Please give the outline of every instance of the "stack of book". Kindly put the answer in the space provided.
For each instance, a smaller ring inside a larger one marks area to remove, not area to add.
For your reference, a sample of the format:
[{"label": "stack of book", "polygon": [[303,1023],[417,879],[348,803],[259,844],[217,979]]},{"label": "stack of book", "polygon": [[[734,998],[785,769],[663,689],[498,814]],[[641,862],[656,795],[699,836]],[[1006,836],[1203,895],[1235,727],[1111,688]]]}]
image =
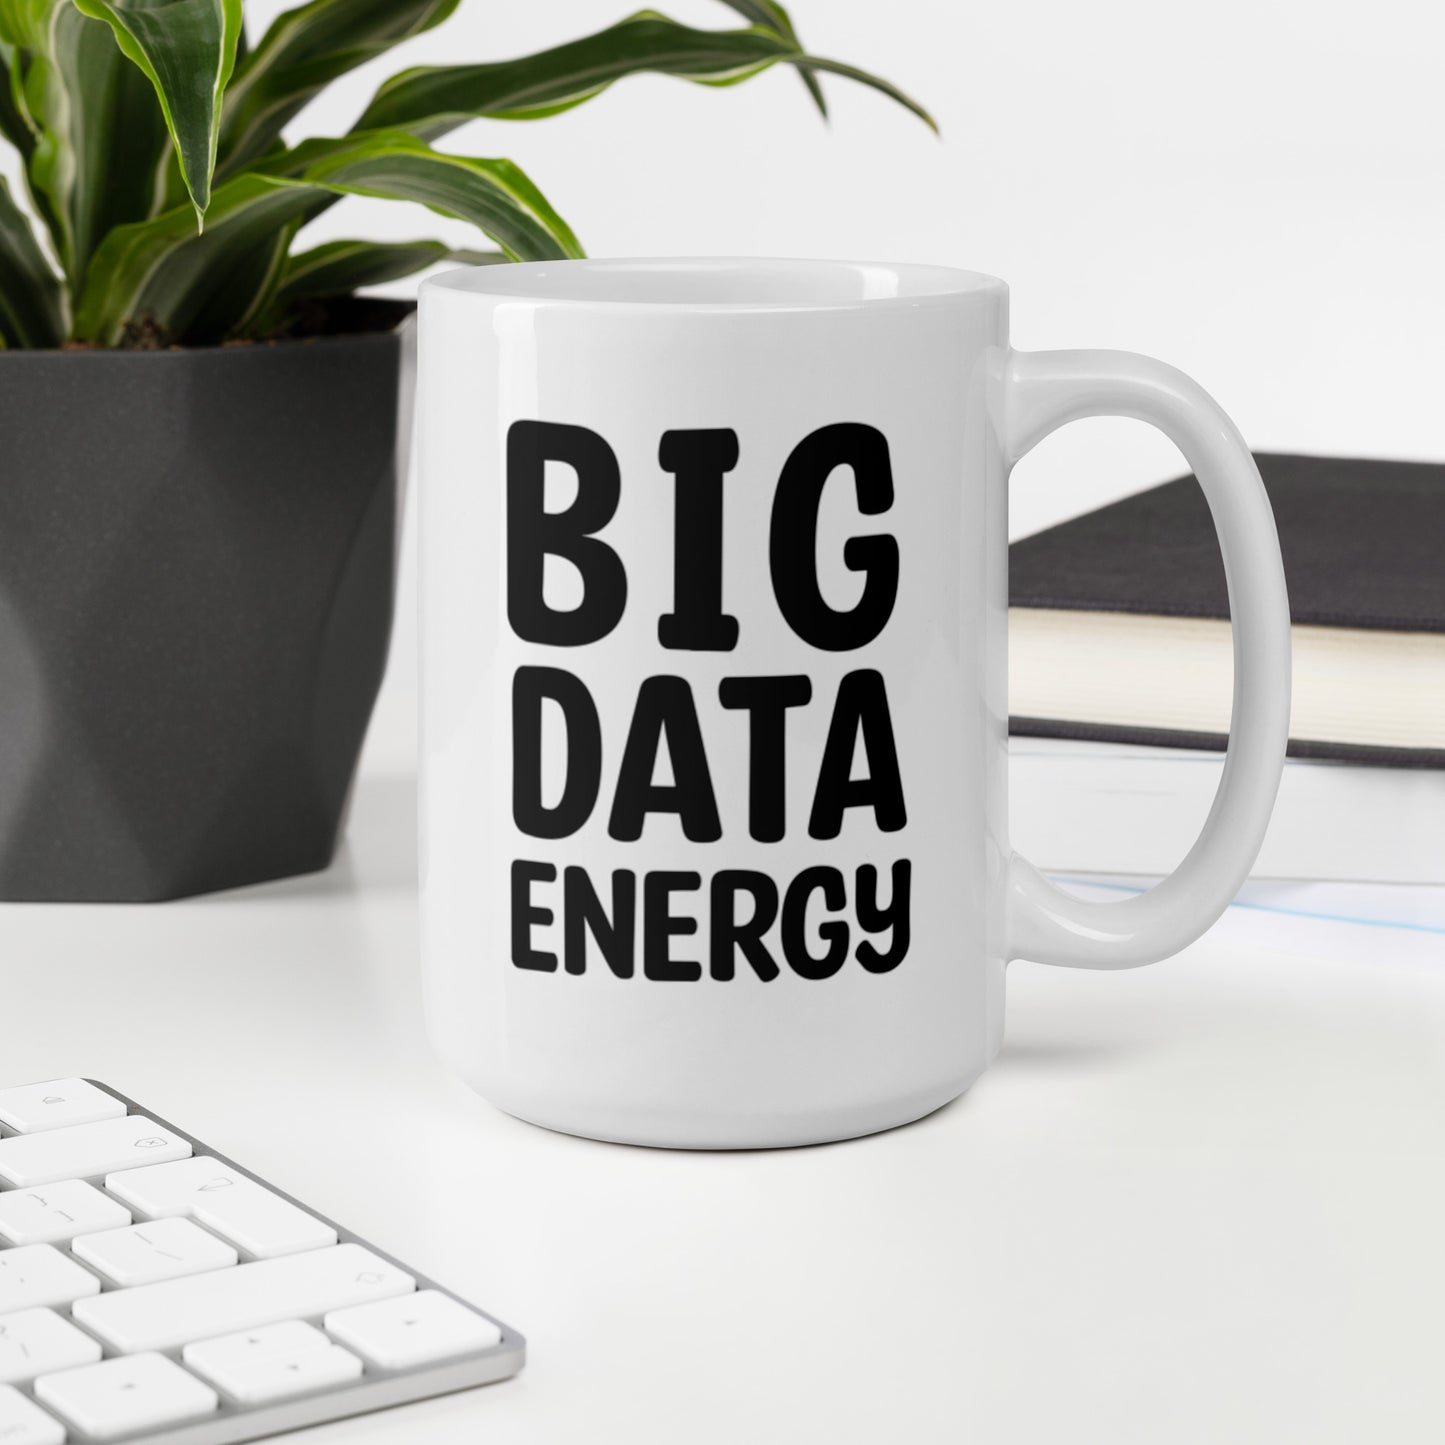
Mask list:
[{"label": "stack of book", "polygon": [[[1018,542],[1010,548],[1010,676],[1012,827],[1014,844],[1046,870],[1154,875],[1170,871],[1192,844],[1218,784],[1232,703],[1232,655],[1227,590],[1208,509],[1195,479],[1188,475]],[[1276,812],[1253,876],[1445,883],[1445,465],[1265,454],[1256,457],[1276,516],[1291,606],[1294,677],[1289,755]]]}]

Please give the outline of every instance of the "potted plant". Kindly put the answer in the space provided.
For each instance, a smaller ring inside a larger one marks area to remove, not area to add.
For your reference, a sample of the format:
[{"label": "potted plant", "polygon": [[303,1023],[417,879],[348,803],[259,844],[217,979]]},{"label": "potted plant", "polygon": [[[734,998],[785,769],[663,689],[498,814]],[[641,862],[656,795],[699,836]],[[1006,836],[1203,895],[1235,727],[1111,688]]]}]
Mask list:
[{"label": "potted plant", "polygon": [[[0,0],[0,134],[18,152],[34,221],[0,179],[0,898],[149,901],[320,869],[332,859],[354,770],[385,663],[392,609],[401,305],[354,295],[449,257],[479,262],[582,256],[574,234],[531,180],[510,161],[443,153],[432,143],[473,117],[535,120],[583,103],[621,77],[648,70],[726,86],[780,63],[795,67],[821,111],[820,73],[845,74],[925,113],[883,80],[802,51],[786,11],[772,0],[726,0],[746,26],[703,31],[645,11],[588,37],[518,60],[406,70],[382,85],[347,135],[290,143],[282,130],[331,80],[445,19],[459,0],[317,0],[281,14],[253,47],[246,45],[241,0]],[[436,242],[294,244],[299,227],[348,194],[411,200],[474,225],[495,249],[458,253]]]}]

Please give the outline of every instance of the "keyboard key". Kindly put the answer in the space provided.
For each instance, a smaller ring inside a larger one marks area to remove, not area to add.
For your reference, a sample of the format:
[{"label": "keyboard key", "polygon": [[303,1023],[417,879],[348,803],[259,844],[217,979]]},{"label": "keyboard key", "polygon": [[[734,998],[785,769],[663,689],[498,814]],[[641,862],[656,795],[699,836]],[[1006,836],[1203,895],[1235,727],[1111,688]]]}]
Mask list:
[{"label": "keyboard key", "polygon": [[68,1242],[78,1235],[125,1226],[131,1222],[130,1212],[116,1201],[83,1180],[73,1179],[34,1188],[0,1193],[0,1242],[15,1245]]},{"label": "keyboard key", "polygon": [[81,1079],[63,1079],[40,1084],[0,1090],[0,1125],[18,1134],[28,1134],[120,1117],[126,1115],[126,1104]]},{"label": "keyboard key", "polygon": [[11,1386],[0,1384],[0,1441],[5,1445],[64,1445],[67,1433],[60,1423]]},{"label": "keyboard key", "polygon": [[349,1351],[328,1342],[323,1335],[321,1348],[304,1347],[289,1354],[270,1352],[248,1361],[229,1355],[218,1358],[198,1354],[203,1347],[188,1347],[185,1356],[187,1364],[239,1403],[254,1405],[341,1385],[360,1377],[364,1371],[362,1361]]},{"label": "keyboard key", "polygon": [[423,1290],[401,1297],[328,1312],[323,1323],[330,1334],[360,1352],[368,1363],[384,1369],[404,1369],[494,1347],[501,1342],[501,1330],[493,1323],[436,1290]]},{"label": "keyboard key", "polygon": [[34,1245],[0,1251],[0,1316],[29,1308],[64,1306],[100,1291],[100,1280],[51,1245]]},{"label": "keyboard key", "polygon": [[99,1271],[106,1278],[121,1287],[132,1287],[233,1266],[239,1261],[236,1250],[187,1219],[173,1217],[77,1238],[72,1247],[75,1256]]},{"label": "keyboard key", "polygon": [[37,1399],[77,1429],[98,1440],[108,1440],[145,1430],[153,1430],[213,1415],[220,1403],[214,1390],[159,1353],[142,1353],[39,1378],[34,1386]]},{"label": "keyboard key", "polygon": [[[99,1361],[102,1353],[100,1345],[49,1309],[37,1308],[0,1316],[0,1384],[23,1384],[37,1376]],[[2,1422],[0,1424],[0,1442],[7,1442]]]},{"label": "keyboard key", "polygon": [[126,1170],[107,1177],[107,1187],[139,1212],[150,1217],[189,1216],[217,1232],[256,1259],[269,1259],[337,1244],[335,1229],[240,1173],[204,1155],[178,1162]]},{"label": "keyboard key", "polygon": [[330,1349],[333,1342],[322,1330],[300,1320],[292,1320],[186,1345],[183,1351],[183,1360],[188,1367],[210,1378],[215,1372],[250,1366],[261,1361],[281,1357],[290,1358],[305,1353]]},{"label": "keyboard key", "polygon": [[388,1401],[421,1398],[512,1374],[522,1362],[522,1340],[500,1329],[360,1243],[340,1244],[335,1228],[273,1189],[84,1079],[59,1079],[0,1092],[0,1445],[133,1445],[160,1439],[243,1441],[376,1408],[375,1381]]},{"label": "keyboard key", "polygon": [[190,1157],[191,1145],[142,1115],[130,1115],[61,1129],[0,1139],[0,1182],[15,1188],[35,1187],[62,1180],[102,1176],[142,1162],[157,1163]]},{"label": "keyboard key", "polygon": [[324,1314],[331,1310],[414,1291],[415,1279],[359,1245],[345,1244],[242,1265],[237,1268],[118,1291],[75,1302],[72,1317],[117,1351],[163,1350],[272,1323]]}]

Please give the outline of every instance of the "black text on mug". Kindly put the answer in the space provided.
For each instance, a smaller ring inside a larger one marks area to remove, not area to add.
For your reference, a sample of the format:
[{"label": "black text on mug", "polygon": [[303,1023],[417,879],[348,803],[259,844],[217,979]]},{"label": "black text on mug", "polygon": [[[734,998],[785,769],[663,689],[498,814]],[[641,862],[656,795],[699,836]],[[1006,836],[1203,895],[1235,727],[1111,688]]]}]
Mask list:
[{"label": "black text on mug", "polygon": [[[873,668],[846,672],[830,698],[816,698],[808,674],[724,677],[715,699],[698,699],[687,679],[662,670],[640,682],[611,798],[602,797],[603,734],[598,711],[583,680],[560,666],[518,666],[512,682],[512,815],[518,831],[543,840],[567,838],[605,807],[608,836],[620,842],[638,841],[649,813],[674,813],[687,840],[706,845],[724,837],[698,706],[724,714],[748,750],[748,836],[759,844],[780,842],[792,826],[818,841],[838,838],[850,810],[866,810],[883,834],[904,829],[907,811],[884,678]],[[806,980],[828,979],[851,962],[876,975],[896,969],[908,952],[911,863],[898,858],[884,880],[877,865],[807,867],[784,881],[756,868],[713,872],[616,869],[603,881],[583,868],[517,857],[511,864],[511,953],[517,968],[574,975],[586,972],[589,935],[613,976],[664,981],[733,980],[740,967],[769,982],[786,970]],[[626,560],[597,535],[616,512],[623,484],[615,454],[601,434],[582,426],[518,419],[507,435],[507,615],[512,632],[526,644],[564,648],[593,644],[617,627],[627,606]],[[851,652],[878,637],[892,616],[899,580],[898,542],[886,532],[849,538],[843,547],[843,564],[865,578],[856,604],[836,610],[822,596],[816,565],[819,508],[826,481],[839,466],[851,469],[860,513],[879,516],[893,505],[888,441],[872,426],[845,422],[821,427],[802,439],[787,458],[774,489],[768,547],[772,589],[782,620],[801,641],[826,652]],[[674,477],[673,607],[656,624],[660,651],[732,651],[739,641],[739,622],[724,610],[722,554],[725,475],[737,465],[740,444],[732,429],[664,431],[659,448],[660,466]],[[786,712],[820,704],[833,708],[821,756],[808,760],[787,756]],[[543,801],[542,713],[545,702],[558,707],[565,722],[566,766],[560,797]],[[547,555],[570,561],[582,580],[581,602],[568,610],[554,609],[544,598],[543,575]],[[672,912],[673,897],[706,889],[708,922],[695,958],[674,957],[674,939],[700,931],[696,919]],[[564,511],[545,510],[545,467],[549,460],[571,466],[578,480],[575,498]],[[812,768],[815,781],[807,820],[785,817],[787,770]],[[534,946],[533,929],[552,923],[562,909],[562,957]],[[815,893],[825,912],[813,943],[806,921]],[[673,782],[653,781],[664,741]],[[764,940],[776,923],[780,931],[777,953]],[[853,776],[860,742],[867,770]]]}]

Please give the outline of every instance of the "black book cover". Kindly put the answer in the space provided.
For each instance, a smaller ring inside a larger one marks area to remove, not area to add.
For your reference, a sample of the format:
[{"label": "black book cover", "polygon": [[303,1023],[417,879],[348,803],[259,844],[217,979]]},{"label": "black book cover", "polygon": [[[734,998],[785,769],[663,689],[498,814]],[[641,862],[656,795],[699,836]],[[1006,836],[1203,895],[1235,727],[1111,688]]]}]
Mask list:
[{"label": "black book cover", "polygon": [[[1424,463],[1262,453],[1255,455],[1276,519],[1294,624],[1445,633],[1445,465]],[[1208,509],[1194,476],[1187,475],[1041,532],[1010,546],[1010,606],[1214,618],[1229,617],[1224,573]],[[1014,733],[1222,749],[1223,737],[1013,718]],[[1291,755],[1431,767],[1445,766],[1441,751],[1291,742]]]}]

